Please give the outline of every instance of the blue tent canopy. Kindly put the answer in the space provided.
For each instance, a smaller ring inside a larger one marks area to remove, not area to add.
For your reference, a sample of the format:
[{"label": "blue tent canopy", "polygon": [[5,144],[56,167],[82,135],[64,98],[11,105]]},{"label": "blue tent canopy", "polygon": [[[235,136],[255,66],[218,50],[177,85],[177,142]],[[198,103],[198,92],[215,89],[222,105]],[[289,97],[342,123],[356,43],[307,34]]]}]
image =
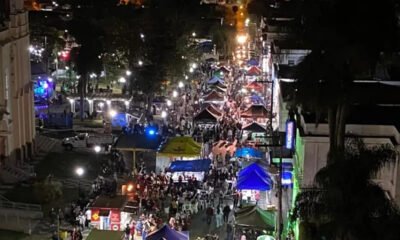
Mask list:
[{"label": "blue tent canopy", "polygon": [[173,172],[201,172],[208,171],[211,163],[211,160],[209,159],[200,159],[198,160],[176,161],[172,162],[170,165],[170,171]]},{"label": "blue tent canopy", "polygon": [[209,84],[214,84],[219,82],[222,83],[225,81],[220,78],[216,76],[215,76],[213,77],[206,82]]},{"label": "blue tent canopy", "polygon": [[270,177],[265,169],[258,164],[256,163],[252,163],[245,168],[240,171],[238,177],[239,179],[248,175],[255,173],[259,174],[260,176],[264,178],[269,178],[270,180]]},{"label": "blue tent canopy", "polygon": [[255,59],[254,58],[250,59],[247,63],[247,65],[254,66],[258,66],[259,64],[259,62]]},{"label": "blue tent canopy", "polygon": [[242,190],[253,190],[266,191],[271,190],[272,186],[272,180],[262,176],[259,173],[255,172],[251,173],[253,174],[248,174],[242,177],[239,177],[237,184],[237,189]]},{"label": "blue tent canopy", "polygon": [[236,150],[235,155],[236,158],[263,158],[263,153],[253,148],[241,148]]},{"label": "blue tent canopy", "polygon": [[168,225],[164,225],[163,227],[158,230],[154,232],[149,234],[146,238],[146,240],[160,240],[164,239],[185,240],[189,240],[189,236],[188,232],[179,232],[170,228]]},{"label": "blue tent canopy", "polygon": [[282,186],[288,187],[292,188],[293,186],[293,182],[292,178],[293,176],[292,172],[288,171],[283,171],[282,174]]}]

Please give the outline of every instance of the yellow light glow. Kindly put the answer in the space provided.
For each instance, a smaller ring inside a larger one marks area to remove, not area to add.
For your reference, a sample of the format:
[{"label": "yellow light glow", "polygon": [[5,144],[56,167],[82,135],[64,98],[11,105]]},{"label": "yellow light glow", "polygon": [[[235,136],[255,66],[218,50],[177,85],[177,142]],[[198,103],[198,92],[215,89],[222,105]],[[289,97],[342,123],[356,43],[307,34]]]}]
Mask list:
[{"label": "yellow light glow", "polygon": [[239,44],[243,44],[246,43],[247,39],[247,35],[238,35],[237,37],[237,41]]}]

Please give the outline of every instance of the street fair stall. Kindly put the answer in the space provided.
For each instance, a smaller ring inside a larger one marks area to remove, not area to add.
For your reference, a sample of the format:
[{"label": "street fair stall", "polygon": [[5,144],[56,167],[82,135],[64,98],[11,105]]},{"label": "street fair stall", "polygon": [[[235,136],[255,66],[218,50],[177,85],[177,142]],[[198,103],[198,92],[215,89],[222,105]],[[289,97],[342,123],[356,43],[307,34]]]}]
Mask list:
[{"label": "street fair stall", "polygon": [[87,240],[98,240],[102,239],[111,240],[120,240],[124,239],[125,233],[122,231],[114,231],[104,230],[92,229],[86,239]]},{"label": "street fair stall", "polygon": [[271,177],[267,172],[265,168],[257,163],[253,163],[244,168],[239,172],[238,177],[236,189],[241,190],[241,204],[247,204],[254,203],[264,207],[265,208],[267,207],[269,202],[268,195],[267,191],[271,190],[273,185],[273,181]]},{"label": "street fair stall", "polygon": [[222,117],[222,113],[220,112],[211,105],[207,106],[209,107],[204,108],[198,113],[194,116],[193,121],[200,126],[205,125],[211,126],[216,124],[221,118]]},{"label": "street fair stall", "polygon": [[128,169],[136,169],[132,166],[136,166],[138,162],[137,159],[137,153],[146,153],[150,158],[146,158],[149,160],[156,161],[156,152],[160,145],[162,141],[161,136],[156,134],[150,135],[152,134],[144,134],[135,133],[133,134],[124,134],[119,136],[116,142],[113,147],[117,150],[123,152],[125,159],[133,159],[130,161],[126,161]]},{"label": "street fair stall", "polygon": [[174,182],[178,182],[180,178],[183,182],[187,182],[189,177],[190,178],[196,178],[197,181],[203,181],[205,176],[207,173],[209,169],[211,164],[211,160],[209,159],[200,159],[196,160],[178,161],[173,161],[170,165],[168,169],[168,171],[172,176],[172,180],[173,178]]},{"label": "street fair stall", "polygon": [[183,160],[190,160],[199,159],[201,155],[201,145],[195,141],[192,137],[184,136],[182,137],[175,137],[167,139],[165,143],[161,145],[157,154],[156,167],[156,172],[159,173],[165,170],[173,161],[178,159]]},{"label": "street fair stall", "polygon": [[242,140],[250,142],[254,142],[256,144],[261,143],[266,141],[266,128],[265,128],[260,124],[256,122],[252,122],[242,127]]},{"label": "street fair stall", "polygon": [[131,214],[123,211],[123,210],[127,204],[128,200],[127,196],[122,196],[118,195],[113,197],[104,196],[100,196],[95,199],[93,203],[89,208],[90,218],[91,222],[91,226],[96,229],[105,230],[109,230],[118,231],[122,229],[131,220],[130,218]]},{"label": "street fair stall", "polygon": [[224,84],[224,80],[221,78],[217,76],[214,76],[208,80],[207,83],[208,85],[217,84],[222,84],[222,85]]},{"label": "street fair stall", "polygon": [[215,90],[213,90],[206,95],[202,97],[200,101],[206,103],[223,104],[225,100],[224,95]]},{"label": "street fair stall", "polygon": [[168,225],[164,225],[163,227],[149,234],[145,239],[148,240],[160,240],[165,239],[170,240],[189,240],[189,232],[180,232],[170,228]]},{"label": "street fair stall", "polygon": [[276,219],[275,212],[271,211],[263,210],[257,206],[248,206],[240,209],[235,213],[235,239],[241,239],[241,236],[245,235],[247,239],[255,239],[259,236],[265,234],[265,232],[272,235],[275,230],[276,226]]},{"label": "street fair stall", "polygon": [[269,115],[269,113],[265,106],[260,104],[253,104],[246,109],[241,112],[240,117],[243,118],[250,118],[260,123],[266,123]]}]

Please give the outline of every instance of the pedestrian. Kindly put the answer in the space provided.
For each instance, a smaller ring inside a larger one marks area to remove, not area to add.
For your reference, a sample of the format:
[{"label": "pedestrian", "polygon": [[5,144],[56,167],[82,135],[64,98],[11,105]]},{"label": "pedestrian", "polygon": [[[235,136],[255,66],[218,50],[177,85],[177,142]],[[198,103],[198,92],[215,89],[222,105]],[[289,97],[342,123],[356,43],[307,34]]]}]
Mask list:
[{"label": "pedestrian", "polygon": [[206,221],[208,225],[210,225],[212,220],[212,216],[214,215],[214,211],[211,205],[209,205],[206,210]]},{"label": "pedestrian", "polygon": [[226,205],[223,210],[224,223],[227,223],[229,215],[229,214],[231,210],[229,205]]},{"label": "pedestrian", "polygon": [[216,211],[215,217],[216,221],[216,228],[218,228],[222,226],[222,221],[223,215],[221,210],[220,205],[218,205]]},{"label": "pedestrian", "polygon": [[125,231],[125,240],[129,240],[131,231],[129,224],[126,224]]}]

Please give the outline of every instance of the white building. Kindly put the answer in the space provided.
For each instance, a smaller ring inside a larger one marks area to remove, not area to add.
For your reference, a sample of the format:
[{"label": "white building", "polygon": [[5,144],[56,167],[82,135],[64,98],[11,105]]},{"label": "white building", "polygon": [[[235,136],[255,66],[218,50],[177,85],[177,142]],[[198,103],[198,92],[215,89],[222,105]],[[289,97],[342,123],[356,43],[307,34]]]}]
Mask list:
[{"label": "white building", "polygon": [[29,36],[28,13],[24,8],[24,0],[0,0],[0,153],[1,165],[5,164],[12,167],[21,166],[26,159],[29,159],[33,151],[34,140],[35,136],[35,126],[33,92],[32,88],[30,68],[29,41]]}]

